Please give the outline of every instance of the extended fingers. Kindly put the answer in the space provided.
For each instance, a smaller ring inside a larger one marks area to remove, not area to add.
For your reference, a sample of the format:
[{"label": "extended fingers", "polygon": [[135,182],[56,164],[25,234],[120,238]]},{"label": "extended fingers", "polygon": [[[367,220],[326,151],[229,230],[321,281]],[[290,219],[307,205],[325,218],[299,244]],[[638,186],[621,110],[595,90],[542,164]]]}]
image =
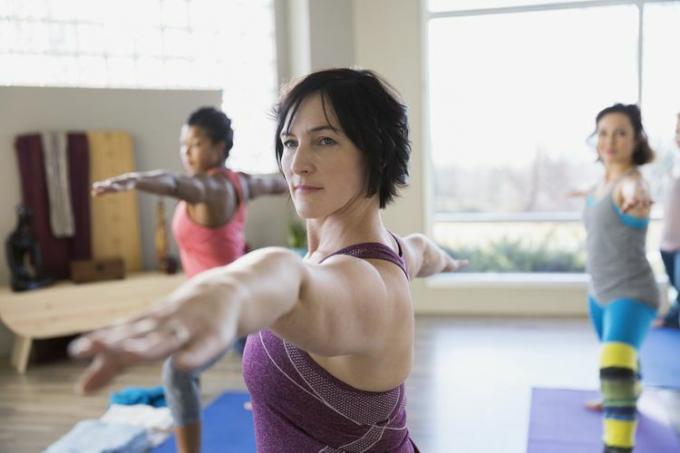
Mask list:
[{"label": "extended fingers", "polygon": [[197,338],[189,343],[174,354],[173,359],[175,366],[181,369],[187,370],[191,370],[204,367],[213,361],[226,350],[229,346],[228,342],[223,341],[221,337],[217,335],[207,335]]},{"label": "extended fingers", "polygon": [[122,368],[120,364],[116,361],[114,357],[106,354],[99,354],[92,362],[81,376],[76,386],[76,390],[80,393],[85,393],[97,390],[101,388],[111,380],[114,376],[120,372]]},{"label": "extended fingers", "polygon": [[443,270],[446,272],[454,272],[459,270],[463,268],[469,264],[468,260],[457,260],[453,258],[449,258],[449,260],[445,269]]},{"label": "extended fingers", "polygon": [[650,207],[653,203],[648,197],[640,198],[636,197],[632,199],[626,200],[622,203],[621,209],[623,212],[627,212],[633,209],[646,209]]}]

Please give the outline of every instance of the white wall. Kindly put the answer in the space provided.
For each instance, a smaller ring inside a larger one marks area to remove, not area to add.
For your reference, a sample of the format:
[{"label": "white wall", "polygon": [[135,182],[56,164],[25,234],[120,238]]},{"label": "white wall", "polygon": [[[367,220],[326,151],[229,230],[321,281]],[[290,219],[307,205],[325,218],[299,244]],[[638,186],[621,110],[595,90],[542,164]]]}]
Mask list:
[{"label": "white wall", "polygon": [[349,0],[288,0],[277,3],[277,21],[279,44],[278,44],[280,75],[283,83],[305,75],[311,71],[335,67],[348,67],[355,64],[354,45],[354,3]]},{"label": "white wall", "polygon": [[[3,157],[0,172],[2,187],[0,191],[0,233],[4,239],[15,226],[15,206],[21,200],[20,185],[14,147],[14,138],[17,134],[39,130],[73,130],[114,129],[128,131],[133,137],[137,170],[148,170],[162,168],[179,172],[183,171],[179,158],[179,130],[189,113],[202,105],[221,106],[221,91],[135,90],[17,87],[0,87],[0,152]],[[283,198],[263,198],[250,205],[246,233],[250,245],[285,244],[287,223],[289,216],[288,202]],[[139,203],[144,267],[149,269],[154,267],[154,243],[153,239],[156,196],[139,196]],[[11,345],[11,336],[6,328],[0,324],[0,355],[6,355]],[[8,283],[9,272],[4,257],[0,262],[0,284]],[[166,208],[169,223],[175,203],[169,199]],[[170,249],[176,254],[176,247],[173,241]],[[239,152],[237,141],[233,152]]]},{"label": "white wall", "polygon": [[311,0],[309,6],[311,70],[317,70],[335,67],[348,67],[355,64],[354,41],[354,10],[352,1],[342,0]]},{"label": "white wall", "polygon": [[[386,209],[383,217],[388,228],[399,234],[408,234],[414,232],[426,232],[427,199],[425,194],[426,178],[424,168],[423,123],[423,100],[424,78],[422,72],[422,41],[420,1],[406,0],[354,0],[354,42],[355,64],[362,68],[375,70],[400,92],[408,108],[412,152],[410,167],[409,187],[401,192],[401,196],[395,203]],[[423,281],[415,281],[412,286],[416,310],[427,311],[428,297]]]}]

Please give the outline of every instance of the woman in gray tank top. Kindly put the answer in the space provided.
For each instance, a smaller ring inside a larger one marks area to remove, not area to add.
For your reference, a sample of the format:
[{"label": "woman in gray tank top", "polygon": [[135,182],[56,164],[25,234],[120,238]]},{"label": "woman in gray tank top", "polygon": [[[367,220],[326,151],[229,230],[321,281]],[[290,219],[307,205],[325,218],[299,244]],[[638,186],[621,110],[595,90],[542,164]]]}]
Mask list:
[{"label": "woman in gray tank top", "polygon": [[584,219],[587,235],[587,270],[590,275],[589,304],[591,319],[602,345],[600,356],[600,376],[603,416],[603,440],[605,453],[629,452],[633,451],[636,425],[636,404],[640,392],[638,350],[656,315],[659,299],[655,278],[646,256],[646,237],[651,201],[647,186],[637,167],[652,161],[654,154],[649,146],[641,121],[640,109],[635,105],[616,104],[601,111],[596,118],[597,154],[605,169],[604,179],[589,193],[584,212]]}]

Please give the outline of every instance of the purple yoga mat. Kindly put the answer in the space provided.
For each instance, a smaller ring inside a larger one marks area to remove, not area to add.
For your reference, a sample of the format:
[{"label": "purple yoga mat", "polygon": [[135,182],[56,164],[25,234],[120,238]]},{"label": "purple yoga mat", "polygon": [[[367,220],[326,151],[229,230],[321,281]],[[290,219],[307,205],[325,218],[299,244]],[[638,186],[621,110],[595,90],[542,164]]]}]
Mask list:
[{"label": "purple yoga mat", "polygon": [[[594,391],[536,388],[532,388],[529,434],[527,453],[601,453],[603,448],[602,441],[601,414],[589,411],[584,408],[584,402],[600,398],[598,392]],[[639,403],[639,421],[636,439],[635,453],[680,453],[680,442],[669,422],[662,405],[652,391],[646,389]]]}]

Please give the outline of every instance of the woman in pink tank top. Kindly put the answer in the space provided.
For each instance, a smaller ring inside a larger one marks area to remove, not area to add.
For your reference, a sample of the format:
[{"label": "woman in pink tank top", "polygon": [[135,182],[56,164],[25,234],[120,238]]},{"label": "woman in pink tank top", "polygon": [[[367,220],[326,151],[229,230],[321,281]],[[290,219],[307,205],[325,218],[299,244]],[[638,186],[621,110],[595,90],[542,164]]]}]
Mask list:
[{"label": "woman in pink tank top", "polygon": [[179,368],[198,369],[217,357],[238,336],[250,333],[243,361],[245,379],[251,393],[258,453],[342,452],[392,452],[409,453],[417,451],[408,433],[405,405],[404,383],[411,370],[414,344],[414,317],[409,280],[458,269],[461,264],[423,235],[394,236],[384,226],[380,212],[406,183],[410,150],[406,109],[393,89],[370,70],[334,69],[312,73],[284,92],[277,108],[276,156],[285,177],[297,212],[306,221],[309,250],[304,259],[284,248],[267,248],[252,252],[227,267],[216,268],[192,279],[166,298],[158,308],[129,323],[96,332],[77,340],[70,349],[74,356],[96,358],[79,383],[84,392],[99,388],[128,364],[171,356]]},{"label": "woman in pink tank top", "polygon": [[[224,167],[233,145],[233,132],[230,119],[222,112],[212,107],[203,107],[192,113],[181,131],[180,157],[187,173],[181,175],[162,170],[130,173],[93,183],[93,194],[100,195],[134,189],[179,199],[171,226],[178,246],[183,269],[188,278],[209,269],[230,264],[245,253],[244,227],[247,201],[261,195],[287,193],[287,184],[280,175],[250,175],[236,172]],[[175,422],[177,444],[181,453],[198,451],[200,444],[200,391],[197,373],[187,373],[174,367],[172,361],[167,360],[163,370],[163,380],[167,399]]]}]

